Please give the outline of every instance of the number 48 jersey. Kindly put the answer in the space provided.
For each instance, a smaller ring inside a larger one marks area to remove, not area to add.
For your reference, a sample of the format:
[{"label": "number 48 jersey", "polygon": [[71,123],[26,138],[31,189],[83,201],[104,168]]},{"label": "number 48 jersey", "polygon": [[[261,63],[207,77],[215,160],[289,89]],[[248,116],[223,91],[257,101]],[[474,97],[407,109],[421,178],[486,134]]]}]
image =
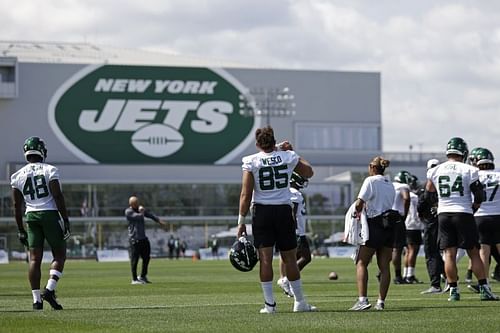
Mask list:
[{"label": "number 48 jersey", "polygon": [[478,169],[472,166],[460,162],[452,161],[447,161],[427,171],[427,177],[434,185],[437,191],[439,199],[438,208],[438,213],[468,213],[472,214],[472,195],[470,189],[471,184],[478,180]]},{"label": "number 48 jersey", "polygon": [[484,188],[485,192],[485,200],[475,214],[475,216],[481,216],[500,215],[500,193],[498,193],[498,190],[500,182],[500,170],[479,170],[478,172],[480,181]]},{"label": "number 48 jersey", "polygon": [[299,160],[299,156],[293,151],[273,151],[269,153],[261,152],[247,156],[242,159],[242,167],[243,171],[247,171],[252,173],[254,178],[254,186],[252,202],[259,204],[272,205],[291,204],[289,185],[291,175]]},{"label": "number 48 jersey", "polygon": [[49,189],[49,182],[55,179],[59,179],[59,172],[57,168],[51,165],[43,163],[29,163],[15,173],[11,177],[11,187],[19,190],[23,194],[26,205],[26,212],[52,210],[57,210],[57,208],[53,197]]}]

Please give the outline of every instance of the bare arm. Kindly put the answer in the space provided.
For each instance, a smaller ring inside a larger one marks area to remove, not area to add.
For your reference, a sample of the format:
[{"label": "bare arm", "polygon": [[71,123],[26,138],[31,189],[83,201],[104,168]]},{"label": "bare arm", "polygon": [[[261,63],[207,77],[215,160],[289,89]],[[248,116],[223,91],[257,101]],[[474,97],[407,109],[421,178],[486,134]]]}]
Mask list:
[{"label": "bare arm", "polygon": [[23,219],[23,214],[22,210],[24,201],[24,199],[22,194],[18,189],[14,188],[12,190],[12,196],[14,204],[14,210],[15,218],[18,228],[18,230],[24,230]]},{"label": "bare arm", "polygon": [[[254,178],[252,173],[244,170],[242,178],[242,186],[240,195],[239,208],[239,215],[243,216],[247,215],[250,208],[251,202],[254,186]],[[237,237],[241,237],[243,233],[246,233],[246,228],[245,224],[239,224]]]},{"label": "bare arm", "polygon": [[360,216],[365,203],[361,198],[358,198],[355,203],[355,207],[356,217],[358,217],[359,219]]},{"label": "bare arm", "polygon": [[403,221],[405,221],[409,211],[411,201],[408,189],[401,192],[404,204],[404,212]]},{"label": "bare arm", "polygon": [[68,216],[64,197],[61,190],[59,181],[56,179],[54,179],[49,182],[49,187],[56,204],[56,206],[64,222],[68,222]]}]

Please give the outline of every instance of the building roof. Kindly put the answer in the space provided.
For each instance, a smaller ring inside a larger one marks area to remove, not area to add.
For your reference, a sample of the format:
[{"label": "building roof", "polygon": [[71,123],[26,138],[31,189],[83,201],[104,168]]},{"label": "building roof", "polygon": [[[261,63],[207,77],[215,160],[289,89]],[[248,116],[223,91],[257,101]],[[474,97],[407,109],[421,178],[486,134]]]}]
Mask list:
[{"label": "building roof", "polygon": [[136,65],[148,65],[202,67],[225,67],[254,68],[257,66],[250,66],[239,63],[210,59],[205,58],[153,51],[106,46],[87,43],[49,42],[21,41],[4,41],[0,40],[0,57],[16,57],[19,62],[54,63],[101,64],[99,63]]}]

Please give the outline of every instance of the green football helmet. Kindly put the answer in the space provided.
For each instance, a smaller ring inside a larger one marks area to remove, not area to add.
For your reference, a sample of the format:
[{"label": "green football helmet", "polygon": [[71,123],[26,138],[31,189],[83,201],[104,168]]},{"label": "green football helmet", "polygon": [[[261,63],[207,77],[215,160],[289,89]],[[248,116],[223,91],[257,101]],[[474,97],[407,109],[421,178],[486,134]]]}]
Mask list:
[{"label": "green football helmet", "polygon": [[447,156],[451,154],[459,155],[463,157],[462,161],[466,161],[468,156],[468,148],[467,144],[462,138],[458,137],[454,137],[449,140],[447,145],[446,154]]},{"label": "green football helmet", "polygon": [[408,171],[402,170],[401,169],[394,177],[394,181],[410,185],[412,182],[413,177]]},{"label": "green football helmet", "polygon": [[34,136],[31,137],[27,138],[24,143],[23,149],[25,158],[26,158],[30,155],[36,155],[40,156],[44,161],[47,155],[47,151],[45,143],[41,138]]},{"label": "green football helmet", "polygon": [[479,148],[477,152],[476,153],[476,162],[479,167],[479,165],[490,164],[494,164],[494,157],[492,153],[488,149],[484,148]]},{"label": "green football helmet", "polygon": [[300,189],[307,187],[308,183],[308,180],[297,173],[295,172],[293,172],[291,176],[290,183]]},{"label": "green football helmet", "polygon": [[471,150],[467,159],[467,163],[474,166],[477,166],[477,155],[480,150],[484,148],[478,147],[476,147]]}]

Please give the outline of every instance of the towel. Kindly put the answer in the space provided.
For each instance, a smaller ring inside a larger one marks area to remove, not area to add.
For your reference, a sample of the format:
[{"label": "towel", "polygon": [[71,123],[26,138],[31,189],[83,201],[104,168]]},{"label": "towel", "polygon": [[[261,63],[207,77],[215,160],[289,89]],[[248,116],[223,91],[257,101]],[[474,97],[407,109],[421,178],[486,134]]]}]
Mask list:
[{"label": "towel", "polygon": [[355,203],[353,203],[348,210],[345,216],[344,237],[343,241],[349,244],[354,245],[364,245],[369,238],[369,233],[366,213],[363,209],[361,215],[359,222],[354,216],[355,208]]}]

